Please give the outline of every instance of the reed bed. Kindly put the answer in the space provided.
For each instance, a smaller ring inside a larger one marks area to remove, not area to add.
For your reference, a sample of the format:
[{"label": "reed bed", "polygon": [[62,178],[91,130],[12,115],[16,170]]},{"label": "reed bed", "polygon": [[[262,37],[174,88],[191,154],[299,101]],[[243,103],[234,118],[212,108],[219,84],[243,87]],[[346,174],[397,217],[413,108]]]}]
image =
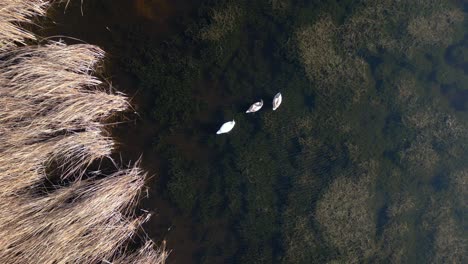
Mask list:
[{"label": "reed bed", "polygon": [[123,256],[120,258],[113,261],[114,264],[147,264],[160,263],[164,263],[165,259],[167,258],[168,254],[165,250],[165,243],[159,250],[155,251],[153,242],[147,241],[145,245],[139,249],[140,250],[131,254],[132,255]]},{"label": "reed bed", "polygon": [[144,176],[137,168],[128,170],[121,170],[101,180],[84,180],[75,182],[70,186],[64,187],[39,197],[25,193],[19,196],[7,198],[8,204],[2,202],[0,207],[4,213],[0,219],[0,226],[9,227],[0,229],[1,239],[0,246],[0,259],[2,263],[94,263],[106,259],[111,259],[115,253],[133,234],[146,217],[132,218],[131,210],[135,204],[135,198],[143,186]]},{"label": "reed bed", "polygon": [[25,44],[26,39],[35,39],[34,35],[22,28],[18,23],[29,22],[31,17],[37,15],[45,15],[45,8],[48,4],[49,1],[43,0],[2,0],[0,3],[0,51],[2,51],[14,47],[18,44]]},{"label": "reed bed", "polygon": [[[34,35],[22,29],[17,23],[25,23],[34,15],[44,15],[48,1],[32,0],[9,0],[0,2],[0,211],[0,263],[164,263],[167,256],[164,247],[158,248],[150,240],[136,252],[127,252],[126,246],[149,215],[136,216],[134,212],[144,183],[145,175],[136,165],[127,169],[116,169],[115,173],[106,176],[88,169],[93,162],[109,158],[115,142],[104,131],[105,121],[116,112],[127,109],[128,104],[124,95],[107,89],[93,74],[104,53],[100,48],[90,45],[68,45],[56,42],[41,46],[25,46],[25,39],[34,39]],[[51,165],[54,172],[59,174],[62,183],[45,189],[44,184],[50,180]]]},{"label": "reed bed", "polygon": [[59,163],[62,179],[70,176],[83,175],[86,169],[93,161],[111,154],[113,143],[111,139],[103,136],[101,130],[94,130],[56,137],[33,144],[28,144],[22,147],[12,147],[2,151],[2,158],[0,161],[0,170],[2,175],[0,177],[0,186],[2,189],[2,195],[18,193],[29,187],[33,188],[42,183],[46,176],[46,167],[53,162]]}]

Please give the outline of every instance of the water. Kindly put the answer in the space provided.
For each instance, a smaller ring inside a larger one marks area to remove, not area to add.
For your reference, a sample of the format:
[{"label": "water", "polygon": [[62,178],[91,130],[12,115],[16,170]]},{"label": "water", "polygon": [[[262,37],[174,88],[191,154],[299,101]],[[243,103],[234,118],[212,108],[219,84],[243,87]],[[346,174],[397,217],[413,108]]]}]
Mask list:
[{"label": "water", "polygon": [[[124,162],[135,161],[142,155],[142,167],[154,176],[148,180],[149,198],[142,200],[141,208],[156,212],[144,229],[155,242],[165,240],[172,252],[168,263],[321,263],[333,260],[413,263],[455,261],[465,258],[449,250],[464,244],[458,242],[445,248],[442,242],[447,236],[464,238],[466,228],[463,189],[457,188],[466,178],[466,77],[466,27],[459,27],[450,45],[441,44],[418,47],[408,52],[383,46],[374,50],[371,46],[391,39],[408,46],[408,36],[396,34],[396,27],[415,17],[405,17],[382,26],[383,35],[363,35],[356,46],[344,46],[347,34],[344,26],[334,32],[334,42],[319,42],[331,33],[332,25],[321,28],[319,22],[326,21],[324,13],[329,13],[335,25],[348,25],[357,12],[373,5],[316,1],[260,1],[256,2],[192,1],[123,1],[97,0],[85,2],[81,10],[79,2],[72,3],[64,14],[62,5],[50,11],[55,23],[41,21],[40,35],[62,37],[68,43],[84,42],[98,45],[108,52],[105,68],[98,73],[118,90],[128,94],[138,115],[128,112],[119,117],[122,123],[113,127],[120,157]],[[312,25],[324,31],[308,40],[305,52],[320,50],[320,56],[313,57],[308,66],[298,46],[300,29]],[[236,126],[230,134],[214,135],[221,124],[236,119]],[[261,111],[246,116],[245,110],[258,99],[266,101]],[[277,111],[271,111],[271,100],[277,92],[283,93],[283,102]],[[359,64],[353,64],[355,58],[362,58],[367,66],[364,71],[365,79],[359,79]],[[333,58],[341,58],[345,68],[326,69]],[[430,15],[448,7],[438,7],[433,10],[422,10]]]}]

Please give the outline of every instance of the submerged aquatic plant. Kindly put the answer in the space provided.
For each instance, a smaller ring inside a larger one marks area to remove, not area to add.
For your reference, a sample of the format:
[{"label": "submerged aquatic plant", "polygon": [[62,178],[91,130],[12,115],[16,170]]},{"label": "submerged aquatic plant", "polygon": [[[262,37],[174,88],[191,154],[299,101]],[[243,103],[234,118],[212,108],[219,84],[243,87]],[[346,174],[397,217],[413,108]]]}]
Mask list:
[{"label": "submerged aquatic plant", "polygon": [[[343,26],[343,44],[346,49],[351,52],[360,48],[364,48],[372,52],[376,52],[380,49],[404,53],[410,55],[417,49],[426,46],[447,46],[452,40],[456,25],[463,21],[463,13],[459,10],[450,6],[450,1],[438,0],[402,1],[387,0],[379,1],[371,1],[365,0],[360,3],[354,13],[345,22]],[[398,28],[403,30],[388,30],[393,28]]]},{"label": "submerged aquatic plant", "polygon": [[[156,249],[153,243],[149,241],[138,251],[127,254],[125,245],[150,215],[135,216],[134,210],[144,184],[145,174],[136,165],[128,169],[120,169],[108,176],[96,172],[92,173],[96,178],[81,179],[93,161],[110,157],[114,143],[104,132],[104,121],[116,112],[125,110],[128,105],[125,97],[118,93],[109,93],[100,88],[102,82],[92,76],[96,66],[105,54],[102,50],[92,45],[66,45],[62,43],[51,43],[44,46],[23,46],[25,39],[34,39],[33,35],[15,24],[19,22],[28,22],[32,15],[44,15],[48,1],[10,0],[0,2],[0,102],[2,106],[0,118],[0,207],[3,213],[0,219],[0,263],[94,263],[103,262],[128,263],[163,263],[167,255],[164,249]],[[67,186],[57,185],[46,189],[42,183],[49,181],[51,166],[62,180],[68,180]]]},{"label": "submerged aquatic plant", "polygon": [[336,43],[337,36],[340,32],[340,28],[336,26],[329,15],[324,15],[319,17],[316,23],[299,28],[295,33],[297,44],[299,58],[303,65],[308,78],[316,83],[321,93],[328,96],[335,94],[341,89],[349,90],[353,97],[354,101],[358,101],[369,81],[367,74],[368,64],[360,58],[351,54],[340,52],[341,48]]},{"label": "submerged aquatic plant", "polygon": [[243,14],[242,9],[233,3],[230,3],[225,6],[217,8],[212,10],[211,17],[212,22],[207,26],[201,30],[200,35],[201,40],[215,41],[219,41],[231,32],[235,31],[236,27],[240,24],[240,19]]},{"label": "submerged aquatic plant", "polygon": [[364,259],[372,255],[375,248],[375,236],[374,238],[375,222],[374,217],[370,208],[371,201],[373,197],[372,187],[377,176],[377,164],[373,160],[363,165],[365,171],[358,181],[345,177],[341,177],[335,180],[317,204],[316,217],[317,221],[323,229],[325,237],[329,243],[336,247],[340,256],[345,258],[349,263],[357,263],[359,259]]}]

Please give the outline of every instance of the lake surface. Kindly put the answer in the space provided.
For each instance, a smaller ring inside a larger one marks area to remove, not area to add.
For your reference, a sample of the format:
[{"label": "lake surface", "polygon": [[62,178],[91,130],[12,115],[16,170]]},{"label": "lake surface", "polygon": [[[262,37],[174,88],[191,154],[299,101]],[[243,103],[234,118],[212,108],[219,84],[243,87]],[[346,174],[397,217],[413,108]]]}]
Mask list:
[{"label": "lake surface", "polygon": [[[111,126],[118,145],[116,157],[125,163],[136,161],[142,154],[142,167],[153,176],[148,179],[149,197],[141,201],[141,208],[155,213],[145,227],[146,234],[158,242],[166,240],[171,253],[169,263],[343,263],[363,262],[384,263],[467,263],[467,206],[466,206],[468,171],[467,154],[468,46],[466,14],[468,4],[460,1],[409,1],[397,5],[389,0],[376,3],[372,1],[243,1],[96,0],[71,3],[65,11],[63,4],[50,9],[50,19],[39,22],[38,34],[56,40],[61,39],[67,43],[92,43],[104,49],[109,54],[98,75],[129,96],[137,115],[130,111],[118,117],[119,124]],[[221,124],[233,119],[237,122],[232,132],[221,135],[215,134]],[[249,106],[260,99],[265,101],[263,108],[258,113],[244,114]],[[278,91],[283,94],[283,104],[272,112],[272,98]]]}]

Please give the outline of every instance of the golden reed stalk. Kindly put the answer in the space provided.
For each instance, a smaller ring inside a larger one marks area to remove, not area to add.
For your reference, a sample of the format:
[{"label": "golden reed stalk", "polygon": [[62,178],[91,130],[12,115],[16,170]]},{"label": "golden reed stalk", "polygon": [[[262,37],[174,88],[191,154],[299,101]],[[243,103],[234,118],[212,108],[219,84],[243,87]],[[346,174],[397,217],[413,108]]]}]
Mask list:
[{"label": "golden reed stalk", "polygon": [[[134,212],[146,175],[136,166],[126,169],[118,169],[114,174],[83,180],[81,177],[93,161],[109,157],[113,148],[113,141],[103,131],[103,122],[115,112],[124,110],[129,106],[123,94],[106,92],[102,88],[102,83],[92,75],[97,63],[104,57],[104,51],[92,45],[66,45],[62,43],[52,43],[42,46],[25,46],[26,40],[34,40],[34,35],[22,29],[17,23],[29,22],[32,16],[45,14],[45,9],[50,3],[45,0],[2,0],[0,5],[0,211],[0,263],[164,263],[167,255],[163,247],[158,249],[150,240],[136,252],[126,252],[126,245],[149,215],[136,216]],[[42,184],[49,179],[48,168],[54,165],[62,178],[71,182],[65,186],[55,186],[46,192]]]}]

